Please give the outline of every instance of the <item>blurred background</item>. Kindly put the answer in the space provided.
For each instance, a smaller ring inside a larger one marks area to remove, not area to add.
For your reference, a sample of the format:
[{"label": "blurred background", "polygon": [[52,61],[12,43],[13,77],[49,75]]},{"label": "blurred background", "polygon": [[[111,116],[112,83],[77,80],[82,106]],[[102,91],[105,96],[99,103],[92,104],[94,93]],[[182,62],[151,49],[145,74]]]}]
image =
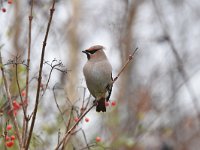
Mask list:
[{"label": "blurred background", "polygon": [[[41,97],[38,112],[34,137],[31,145],[31,149],[53,149],[57,142],[59,130],[63,136],[65,130],[66,122],[69,117],[69,109],[72,105],[80,108],[83,100],[89,97],[82,71],[83,66],[87,59],[81,52],[83,50],[97,44],[102,45],[106,48],[105,51],[113,68],[113,76],[115,77],[129,56],[137,46],[139,48],[132,61],[114,85],[111,98],[111,102],[116,102],[116,106],[108,106],[106,113],[96,113],[94,109],[88,113],[89,122],[82,121],[79,126],[80,132],[78,130],[70,140],[70,144],[64,149],[95,149],[99,150],[103,149],[122,150],[198,150],[200,146],[200,103],[199,99],[200,95],[199,88],[200,90],[200,52],[199,48],[200,38],[200,1],[196,0],[109,0],[57,0],[55,6],[55,13],[53,17],[46,49],[45,57],[45,61],[51,62],[54,60],[61,61],[68,71],[67,75],[57,71],[53,71],[46,93]],[[28,42],[28,18],[30,10],[30,0],[26,1],[14,1],[9,5],[7,1],[1,0],[0,25],[0,45],[4,45],[1,50],[4,63],[14,59],[19,56],[21,60],[26,60],[27,56]],[[43,41],[49,16],[49,12],[52,2],[51,0],[34,0],[32,31],[31,59],[30,74],[32,80],[30,90],[28,111],[32,112],[34,103],[37,84],[38,69]],[[11,66],[6,66],[12,96],[16,96],[17,91],[15,77]],[[44,63],[43,77],[42,81],[44,86],[48,79],[51,67]],[[25,74],[26,67],[22,66],[20,72],[20,81],[21,87],[25,87]],[[101,137],[101,142],[96,145],[89,147],[90,144],[94,144],[97,136]],[[3,101],[3,84],[1,80],[1,98]],[[60,111],[55,102],[55,96],[59,107]],[[6,12],[2,12],[2,8],[6,8]],[[56,87],[56,91],[51,90]],[[93,99],[92,97],[89,106]]]}]

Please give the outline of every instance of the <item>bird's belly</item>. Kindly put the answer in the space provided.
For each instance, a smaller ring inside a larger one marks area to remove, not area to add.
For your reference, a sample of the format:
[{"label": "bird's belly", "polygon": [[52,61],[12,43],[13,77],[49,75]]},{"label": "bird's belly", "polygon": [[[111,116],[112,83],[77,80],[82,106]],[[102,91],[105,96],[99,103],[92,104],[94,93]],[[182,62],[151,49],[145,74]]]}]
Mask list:
[{"label": "bird's belly", "polygon": [[109,83],[111,80],[111,73],[106,73],[103,71],[95,69],[92,69],[89,75],[88,81],[86,80],[88,88],[91,94],[95,97],[100,97],[104,96],[107,90],[106,87]]}]

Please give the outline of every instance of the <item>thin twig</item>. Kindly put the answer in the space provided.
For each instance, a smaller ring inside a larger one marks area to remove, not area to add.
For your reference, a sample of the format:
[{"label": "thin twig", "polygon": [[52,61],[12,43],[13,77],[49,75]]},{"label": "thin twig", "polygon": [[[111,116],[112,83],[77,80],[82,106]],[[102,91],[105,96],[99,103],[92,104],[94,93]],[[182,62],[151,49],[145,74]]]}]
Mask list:
[{"label": "thin twig", "polygon": [[[61,61],[59,61],[59,62],[55,59],[50,63],[52,64],[49,64],[47,60],[45,63],[45,64],[49,65],[51,68],[47,81],[45,88],[44,88],[42,96],[44,95],[48,87],[51,77],[53,70],[57,70],[61,72],[62,73],[66,74],[67,72],[67,70],[63,70],[56,67],[64,67]],[[57,62],[59,63],[55,64],[53,65],[54,62]]]},{"label": "thin twig", "polygon": [[64,136],[62,140],[60,142],[55,149],[56,150],[58,150],[61,145],[65,140],[71,133],[79,123],[86,114],[95,106],[96,106],[96,103],[94,103],[91,107],[80,116],[78,120],[67,132]]},{"label": "thin twig", "polygon": [[[24,115],[25,120],[28,120],[28,117],[27,119],[25,108],[23,104],[23,99],[21,94],[21,90],[19,82],[18,73],[18,66],[19,65],[15,64],[15,69],[16,79],[18,90],[18,91],[20,98],[22,106],[22,108]],[[16,57],[16,59],[17,59],[17,58]]]},{"label": "thin twig", "polygon": [[[68,131],[70,126],[73,113],[74,107],[72,106],[70,111],[70,115],[68,120],[66,128],[66,133]],[[66,142],[67,142],[66,138],[65,141],[63,143],[61,150],[64,150]]]},{"label": "thin twig", "polygon": [[44,60],[45,50],[47,42],[47,40],[50,28],[51,23],[53,16],[53,14],[55,10],[55,1],[57,0],[53,0],[52,8],[50,10],[50,15],[45,36],[43,43],[41,58],[40,63],[39,73],[38,80],[37,90],[35,103],[34,110],[34,111],[31,124],[27,142],[25,150],[28,150],[30,142],[32,135],[33,130],[35,123],[35,121],[37,113],[39,101],[40,93],[40,88],[42,76],[43,64]]},{"label": "thin twig", "polygon": [[59,128],[58,135],[58,144],[59,142],[61,133]]},{"label": "thin twig", "polygon": [[81,129],[81,131],[83,135],[86,145],[88,149],[89,150],[90,150],[90,147],[87,141],[87,139],[85,133],[83,129]]},{"label": "thin twig", "polygon": [[73,105],[70,112],[69,121],[68,119],[67,127],[66,128],[68,132],[70,125],[73,113],[74,108]]},{"label": "thin twig", "polygon": [[19,128],[16,117],[14,114],[12,102],[10,92],[8,87],[8,83],[4,72],[5,72],[4,70],[2,58],[1,53],[1,46],[0,48],[0,66],[2,73],[2,75],[4,83],[6,94],[11,110],[11,118],[14,124],[15,129],[16,131],[16,135],[19,142],[20,150],[22,147],[22,142],[19,131]]},{"label": "thin twig", "polygon": [[131,61],[132,60],[134,55],[138,49],[137,47],[131,55],[130,54],[128,60],[126,62],[119,73],[117,75],[114,79],[112,83],[114,83],[125,69]]},{"label": "thin twig", "polygon": [[[31,0],[30,13],[29,18],[29,22],[28,37],[28,54],[27,63],[26,78],[26,93],[25,98],[26,102],[28,100],[29,90],[29,78],[30,62],[31,46],[32,30],[32,26],[33,14],[33,10],[34,0]],[[26,144],[26,140],[28,129],[28,124],[29,120],[28,120],[25,118],[24,117],[23,124],[23,131],[22,138],[23,142],[23,146],[24,148]],[[28,105],[25,105],[25,113],[26,115]]]},{"label": "thin twig", "polygon": [[96,147],[97,146],[96,142],[95,144],[91,144],[87,146],[80,149],[78,150],[87,150],[89,148]]},{"label": "thin twig", "polygon": [[63,114],[58,104],[55,92],[55,86],[57,85],[54,85],[53,90],[53,94],[56,105],[59,111],[63,121],[65,124],[65,118],[64,120]]}]

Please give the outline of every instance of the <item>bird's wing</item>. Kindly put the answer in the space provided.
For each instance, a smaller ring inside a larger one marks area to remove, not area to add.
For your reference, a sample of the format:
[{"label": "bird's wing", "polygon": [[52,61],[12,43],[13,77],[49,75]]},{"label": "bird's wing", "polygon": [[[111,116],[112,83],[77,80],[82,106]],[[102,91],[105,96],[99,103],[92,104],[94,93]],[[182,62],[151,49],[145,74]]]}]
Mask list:
[{"label": "bird's wing", "polygon": [[[106,87],[106,88],[108,92],[108,96],[106,97],[106,101],[109,101],[112,91],[113,84],[111,83],[109,83]],[[112,72],[111,74],[111,81],[113,81]]]}]

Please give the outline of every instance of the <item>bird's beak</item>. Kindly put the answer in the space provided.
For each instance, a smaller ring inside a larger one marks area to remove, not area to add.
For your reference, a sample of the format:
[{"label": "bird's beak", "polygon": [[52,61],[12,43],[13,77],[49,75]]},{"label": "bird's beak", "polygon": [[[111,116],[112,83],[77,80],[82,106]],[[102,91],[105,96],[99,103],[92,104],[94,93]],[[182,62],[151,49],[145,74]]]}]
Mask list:
[{"label": "bird's beak", "polygon": [[86,50],[85,50],[81,52],[84,52],[82,53],[88,54]]},{"label": "bird's beak", "polygon": [[87,55],[87,59],[89,60],[90,58],[90,54],[86,51],[88,50],[83,50],[85,51],[81,51]]}]

